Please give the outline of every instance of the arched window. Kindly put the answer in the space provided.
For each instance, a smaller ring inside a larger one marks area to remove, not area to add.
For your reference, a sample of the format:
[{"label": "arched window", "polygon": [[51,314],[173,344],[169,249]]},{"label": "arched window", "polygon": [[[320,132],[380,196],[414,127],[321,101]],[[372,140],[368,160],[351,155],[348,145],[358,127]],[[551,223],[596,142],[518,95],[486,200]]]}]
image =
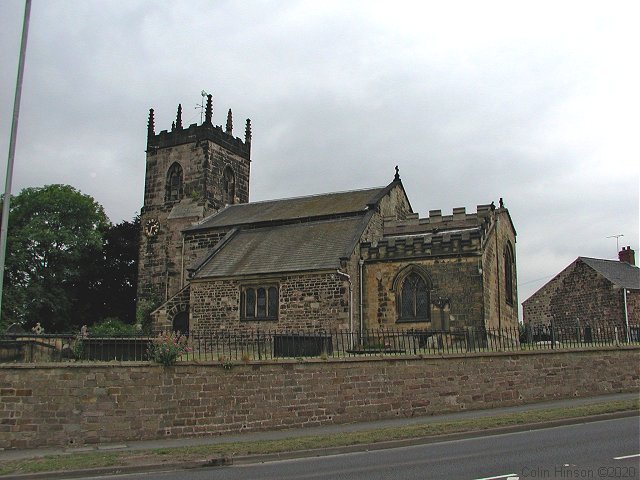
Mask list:
[{"label": "arched window", "polygon": [[183,195],[183,171],[181,166],[177,163],[173,163],[169,169],[167,174],[166,193],[166,201],[176,201],[181,199]]},{"label": "arched window", "polygon": [[504,251],[504,272],[505,294],[505,298],[507,305],[514,305],[514,291],[513,284],[515,269],[513,250],[511,245],[508,241]]},{"label": "arched window", "polygon": [[226,204],[233,204],[235,201],[235,175],[231,167],[227,166],[224,170],[223,174],[222,183],[222,188],[223,202]]},{"label": "arched window", "polygon": [[430,293],[431,285],[428,276],[418,268],[410,267],[399,274],[394,283],[394,288],[396,291],[396,297],[398,318],[398,322],[423,322],[430,321],[431,306]]}]

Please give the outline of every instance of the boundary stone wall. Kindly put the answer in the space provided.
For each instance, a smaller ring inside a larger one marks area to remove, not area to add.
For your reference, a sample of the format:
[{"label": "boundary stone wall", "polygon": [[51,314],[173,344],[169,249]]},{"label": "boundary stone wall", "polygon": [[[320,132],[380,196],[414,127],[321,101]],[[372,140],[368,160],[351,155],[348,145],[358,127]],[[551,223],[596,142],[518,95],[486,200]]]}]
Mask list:
[{"label": "boundary stone wall", "polygon": [[610,347],[596,350],[483,354],[437,358],[414,357],[292,361],[261,363],[239,363],[226,370],[216,363],[206,364],[187,363],[168,368],[144,362],[132,363],[17,364],[0,366],[0,448],[30,448],[42,446],[76,446],[112,442],[205,435],[363,421],[404,416],[430,415],[462,410],[487,408],[640,389],[640,347]]}]

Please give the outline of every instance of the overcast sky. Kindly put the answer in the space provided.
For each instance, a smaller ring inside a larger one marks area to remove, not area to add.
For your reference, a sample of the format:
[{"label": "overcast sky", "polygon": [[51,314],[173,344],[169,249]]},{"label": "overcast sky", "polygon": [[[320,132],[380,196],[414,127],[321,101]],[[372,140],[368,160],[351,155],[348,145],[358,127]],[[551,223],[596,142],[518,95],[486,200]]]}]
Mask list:
[{"label": "overcast sky", "polygon": [[[449,215],[454,207],[466,207],[468,212],[503,197],[516,227],[519,294],[520,303],[579,256],[616,259],[616,239],[606,237],[622,234],[619,246],[630,245],[638,253],[639,195],[640,69],[638,59],[640,4],[635,1],[598,2],[580,1],[437,1],[433,2],[377,1],[33,0],[13,185],[14,195],[24,187],[68,183],[101,202],[112,222],[132,219],[142,206],[148,108],[156,109],[156,131],[170,128],[179,102],[184,106],[183,124],[200,123],[201,90],[214,95],[214,123],[224,125],[228,108],[234,111],[234,134],[243,137],[245,118],[251,118],[253,127],[251,201],[387,185],[392,179],[396,163],[413,207],[423,217],[436,208]],[[4,184],[24,0],[2,0],[0,7],[0,150],[4,156],[1,177]]]}]

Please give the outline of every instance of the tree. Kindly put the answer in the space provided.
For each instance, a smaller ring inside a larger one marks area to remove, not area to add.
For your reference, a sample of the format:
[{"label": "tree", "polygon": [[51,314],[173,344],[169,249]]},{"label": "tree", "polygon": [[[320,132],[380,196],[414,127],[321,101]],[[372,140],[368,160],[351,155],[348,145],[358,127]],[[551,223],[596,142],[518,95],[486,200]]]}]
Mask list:
[{"label": "tree", "polygon": [[138,263],[137,265],[140,231],[140,219],[137,215],[131,222],[125,221],[109,227],[104,234],[103,245],[103,262],[98,282],[99,286],[98,293],[103,309],[101,313],[101,318],[117,318],[128,324],[136,323],[136,295]]},{"label": "tree", "polygon": [[4,325],[18,321],[28,327],[38,322],[49,332],[73,330],[90,321],[97,305],[86,299],[97,298],[99,271],[102,262],[103,234],[110,225],[102,207],[92,198],[67,185],[49,185],[44,187],[23,189],[12,201],[9,222],[2,319]]}]

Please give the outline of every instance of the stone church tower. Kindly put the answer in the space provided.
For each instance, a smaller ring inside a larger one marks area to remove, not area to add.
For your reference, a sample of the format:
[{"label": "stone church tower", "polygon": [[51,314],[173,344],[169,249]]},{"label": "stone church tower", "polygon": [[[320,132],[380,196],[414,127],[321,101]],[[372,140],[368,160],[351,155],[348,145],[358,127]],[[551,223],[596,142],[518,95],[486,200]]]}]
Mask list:
[{"label": "stone church tower", "polygon": [[233,136],[232,113],[229,109],[225,127],[213,125],[212,95],[207,95],[205,118],[201,125],[193,124],[185,129],[182,124],[182,106],[178,105],[177,116],[170,131],[164,130],[156,135],[153,108],[149,113],[146,159],[146,168],[144,204],[141,210],[141,236],[139,256],[138,300],[149,300],[156,304],[166,300],[178,292],[184,285],[187,266],[182,258],[182,229],[223,208],[228,204],[247,203],[249,198],[251,130],[250,119],[246,120],[244,141]]}]

